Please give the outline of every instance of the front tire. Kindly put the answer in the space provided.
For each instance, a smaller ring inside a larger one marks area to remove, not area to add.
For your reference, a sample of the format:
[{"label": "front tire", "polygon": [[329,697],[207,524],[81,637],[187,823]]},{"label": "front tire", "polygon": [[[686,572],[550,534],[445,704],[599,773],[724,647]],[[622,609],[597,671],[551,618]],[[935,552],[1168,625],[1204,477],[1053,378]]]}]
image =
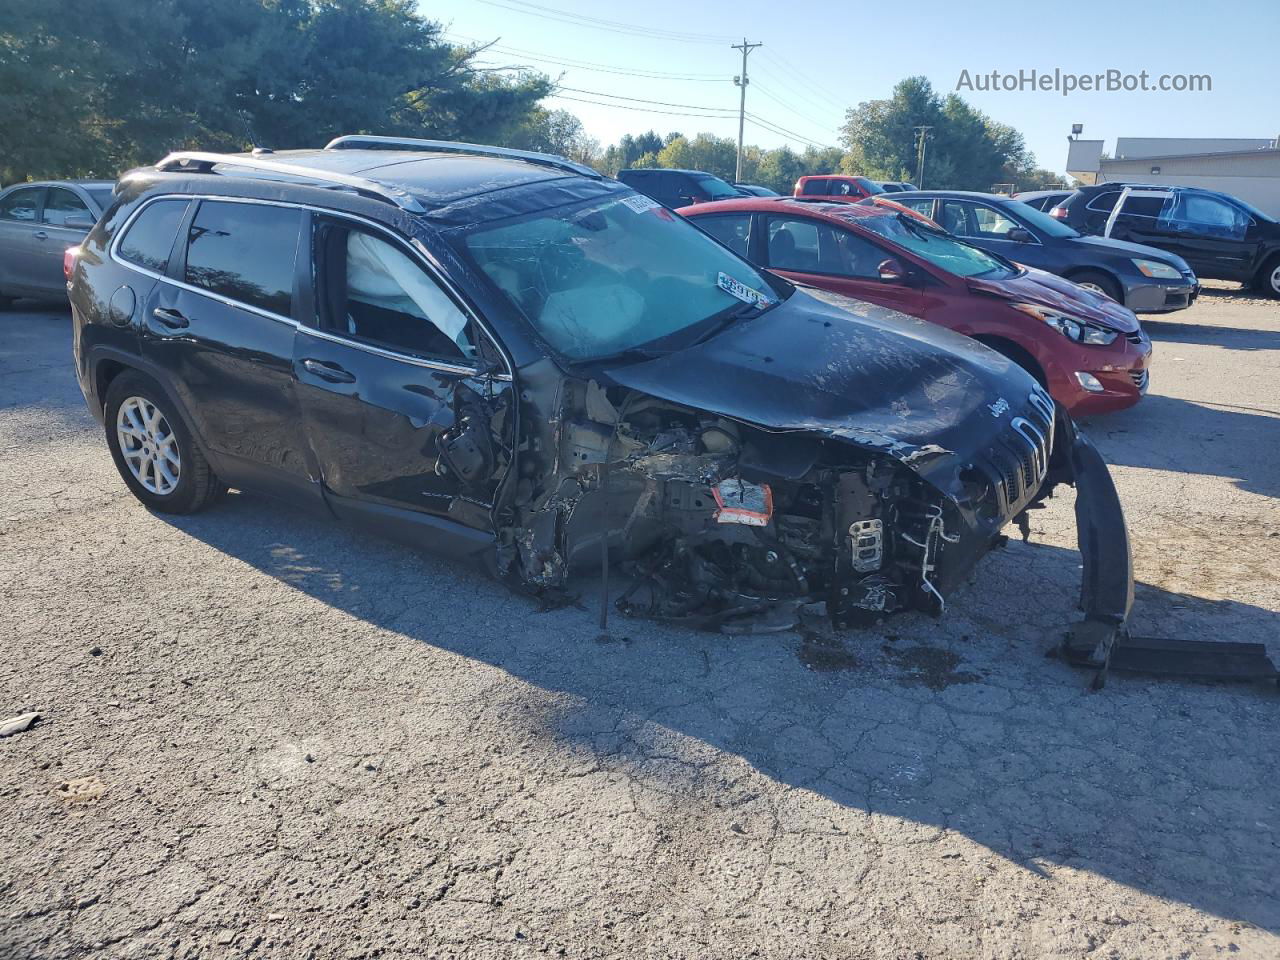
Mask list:
[{"label": "front tire", "polygon": [[1123,293],[1118,283],[1110,277],[1097,271],[1083,271],[1068,277],[1071,281],[1084,288],[1103,295],[1123,305],[1124,301]]},{"label": "front tire", "polygon": [[226,486],[217,478],[193,438],[189,428],[163,390],[151,379],[136,373],[124,373],[112,382],[107,392],[104,418],[108,445],[120,475],[135,497],[149,508],[163,513],[184,514],[202,510],[226,491]]}]

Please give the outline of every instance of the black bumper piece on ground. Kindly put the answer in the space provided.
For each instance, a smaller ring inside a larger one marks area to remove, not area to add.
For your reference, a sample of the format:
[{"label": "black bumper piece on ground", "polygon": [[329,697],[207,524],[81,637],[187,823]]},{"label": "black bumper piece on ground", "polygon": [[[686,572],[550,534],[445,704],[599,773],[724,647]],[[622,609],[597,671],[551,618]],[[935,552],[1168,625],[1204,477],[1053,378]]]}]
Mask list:
[{"label": "black bumper piece on ground", "polygon": [[1109,669],[1155,675],[1220,680],[1273,680],[1280,684],[1280,672],[1268,657],[1263,644],[1131,637],[1126,629],[1134,598],[1132,554],[1119,498],[1105,463],[1089,439],[1072,428],[1070,455],[1076,489],[1076,512],[1079,546],[1083,561],[1081,607],[1086,617],[1072,626],[1059,652],[1070,665],[1094,669],[1093,689],[1103,687]]}]

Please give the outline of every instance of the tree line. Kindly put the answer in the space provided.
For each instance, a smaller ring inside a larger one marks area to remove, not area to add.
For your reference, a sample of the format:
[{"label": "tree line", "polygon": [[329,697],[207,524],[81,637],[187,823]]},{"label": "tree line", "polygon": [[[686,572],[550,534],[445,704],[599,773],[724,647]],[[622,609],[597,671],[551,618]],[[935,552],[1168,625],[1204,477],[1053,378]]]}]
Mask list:
[{"label": "tree line", "polygon": [[[242,150],[258,145],[281,149],[318,146],[340,133],[366,133],[475,141],[564,154],[611,175],[628,166],[697,168],[733,180],[737,141],[707,133],[643,132],[602,148],[571,112],[543,107],[556,81],[538,71],[481,66],[483,48],[449,43],[440,24],[422,13],[414,0],[98,0],[6,0],[0,7],[0,184],[29,179],[114,176],[177,149]],[[932,125],[925,173],[928,186],[985,190],[999,182],[1029,189],[1061,179],[1036,167],[1019,133],[984,116],[954,94],[941,98],[922,76],[901,81],[888,99],[865,102],[848,111],[838,147],[744,147],[743,180],[787,193],[802,174],[844,172],[891,180],[915,178],[916,126]]]}]

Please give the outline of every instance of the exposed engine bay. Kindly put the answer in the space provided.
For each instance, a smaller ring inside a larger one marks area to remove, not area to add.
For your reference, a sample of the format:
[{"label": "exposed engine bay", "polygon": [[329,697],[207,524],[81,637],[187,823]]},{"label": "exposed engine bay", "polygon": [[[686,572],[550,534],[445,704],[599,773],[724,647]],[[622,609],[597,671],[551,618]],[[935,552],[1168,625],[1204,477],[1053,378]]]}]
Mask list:
[{"label": "exposed engine bay", "polygon": [[[517,456],[518,472],[500,520],[499,563],[505,576],[546,597],[561,591],[571,570],[598,567],[603,550],[619,564],[629,583],[617,605],[623,613],[731,631],[789,629],[801,612],[826,614],[836,628],[854,627],[903,609],[942,613],[947,593],[966,578],[979,558],[1002,539],[1001,528],[1048,493],[1056,421],[1052,400],[1037,390],[1009,421],[983,460],[939,470],[939,461],[958,461],[949,451],[865,438],[862,443],[800,430],[769,430],[616,386],[607,389],[593,380],[564,379],[547,418],[526,423]],[[947,476],[945,488],[925,478],[920,470],[931,463],[931,477]]]}]

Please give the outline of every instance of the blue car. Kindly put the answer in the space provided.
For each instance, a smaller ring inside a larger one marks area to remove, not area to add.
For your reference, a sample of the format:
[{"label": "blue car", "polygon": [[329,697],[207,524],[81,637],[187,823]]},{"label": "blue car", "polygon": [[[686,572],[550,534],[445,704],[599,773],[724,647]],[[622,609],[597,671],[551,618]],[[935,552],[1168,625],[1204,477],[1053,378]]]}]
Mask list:
[{"label": "blue car", "polygon": [[946,230],[974,245],[1022,264],[1062,276],[1086,288],[1106,295],[1137,313],[1162,313],[1184,309],[1194,302],[1199,289],[1198,280],[1188,263],[1177,255],[1145,245],[1085,235],[1025,203],[1007,196],[963,191],[918,191],[894,193],[891,199],[933,219]]}]

